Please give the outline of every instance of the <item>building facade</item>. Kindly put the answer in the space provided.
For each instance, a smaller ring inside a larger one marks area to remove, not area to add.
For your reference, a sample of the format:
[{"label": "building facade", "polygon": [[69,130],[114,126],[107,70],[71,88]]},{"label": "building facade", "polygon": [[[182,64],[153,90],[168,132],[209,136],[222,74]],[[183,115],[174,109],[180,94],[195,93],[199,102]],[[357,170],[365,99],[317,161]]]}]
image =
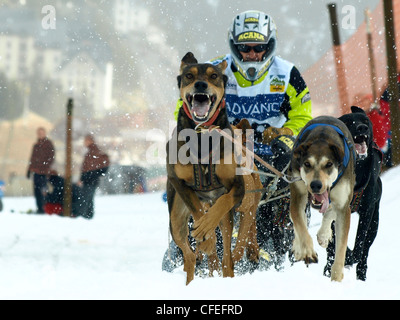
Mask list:
[{"label": "building facade", "polygon": [[0,35],[0,72],[4,73],[8,79],[16,81],[26,81],[30,78],[40,77],[49,80],[56,80],[61,83],[63,92],[78,98],[83,95],[88,103],[92,106],[94,112],[93,117],[103,117],[112,106],[113,66],[112,62],[95,61],[87,51],[79,52],[72,56],[55,47],[43,46],[31,36],[25,36],[7,33],[4,33]]}]

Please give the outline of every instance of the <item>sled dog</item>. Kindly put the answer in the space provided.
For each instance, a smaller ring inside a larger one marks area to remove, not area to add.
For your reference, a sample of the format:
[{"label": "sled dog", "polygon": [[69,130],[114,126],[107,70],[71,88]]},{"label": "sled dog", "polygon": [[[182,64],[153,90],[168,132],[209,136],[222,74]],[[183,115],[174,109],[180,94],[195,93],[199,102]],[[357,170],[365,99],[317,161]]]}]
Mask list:
[{"label": "sled dog", "polygon": [[[378,231],[379,217],[379,209],[382,192],[382,183],[380,176],[383,158],[383,154],[373,141],[373,133],[372,124],[368,117],[362,109],[355,106],[351,106],[351,113],[343,115],[338,119],[345,123],[353,137],[357,154],[355,171],[356,175],[356,181],[353,198],[351,205],[351,211],[358,213],[359,219],[355,241],[353,250],[347,249],[345,265],[350,265],[357,264],[356,269],[356,276],[358,280],[366,281],[367,265],[367,261],[370,247],[374,241]],[[333,243],[330,243],[327,249],[327,263],[324,270],[325,275],[329,276],[335,251]]]},{"label": "sled dog", "polygon": [[307,229],[305,210],[308,201],[314,209],[319,209],[323,216],[321,227],[317,234],[318,243],[323,247],[327,247],[332,238],[331,223],[335,221],[336,240],[335,257],[331,272],[331,280],[338,281],[343,280],[343,273],[350,221],[350,204],[352,199],[355,182],[355,174],[354,170],[355,162],[354,142],[351,134],[343,122],[334,117],[322,116],[309,121],[296,138],[294,149],[292,154],[291,169],[293,175],[302,179],[290,185],[291,194],[290,215],[293,224],[295,237],[292,250],[296,260],[304,260],[306,264],[319,261],[313,246],[313,241]]},{"label": "sled dog", "polygon": [[[234,153],[235,149],[230,141],[230,146],[217,131],[224,130],[233,137],[233,130],[228,120],[224,100],[227,77],[224,73],[227,65],[225,62],[215,66],[211,64],[199,64],[193,54],[189,52],[181,60],[180,74],[177,78],[183,104],[179,111],[176,130],[167,144],[167,198],[170,220],[170,230],[174,241],[182,251],[184,259],[184,270],[187,274],[186,285],[194,279],[196,258],[201,258],[202,253],[207,254],[210,276],[216,270],[220,270],[218,256],[216,250],[216,227],[221,229],[223,244],[222,273],[223,277],[234,277],[234,262],[240,258],[245,250],[239,246],[245,246],[252,259],[258,260],[258,246],[256,241],[255,212],[261,194],[245,192],[261,188],[259,177],[253,174],[237,174],[240,165]],[[242,218],[236,247],[232,259],[231,244],[233,224],[232,217],[234,210],[242,212]],[[191,215],[194,221],[191,235],[196,239],[196,252],[190,245],[188,238],[189,233],[188,222]],[[210,140],[218,142],[207,145],[202,142]]]}]

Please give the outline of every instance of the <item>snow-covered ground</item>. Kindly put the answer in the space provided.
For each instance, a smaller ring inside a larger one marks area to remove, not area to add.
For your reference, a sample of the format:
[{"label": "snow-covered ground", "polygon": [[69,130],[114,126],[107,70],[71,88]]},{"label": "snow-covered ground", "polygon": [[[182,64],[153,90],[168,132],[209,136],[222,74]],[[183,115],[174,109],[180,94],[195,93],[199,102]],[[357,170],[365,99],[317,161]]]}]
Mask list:
[{"label": "snow-covered ground", "polygon": [[[90,221],[81,218],[73,219],[54,216],[18,213],[34,207],[34,198],[3,198],[4,210],[0,214],[0,299],[131,299],[160,300],[191,299],[195,300],[214,299],[222,300],[251,299],[400,299],[400,274],[398,270],[400,262],[400,245],[397,236],[400,224],[399,198],[400,168],[395,168],[382,175],[384,189],[381,204],[379,233],[371,249],[368,264],[367,282],[356,281],[355,267],[345,270],[345,277],[342,283],[332,282],[322,274],[326,259],[325,251],[318,246],[315,238],[321,218],[317,211],[312,212],[311,231],[320,262],[307,268],[303,263],[288,265],[280,273],[274,270],[260,271],[233,278],[196,278],[189,286],[185,285],[186,276],[181,267],[173,273],[161,272],[161,262],[168,243],[168,209],[160,193],[136,195],[97,196],[95,200],[96,211],[95,218]],[[353,213],[350,243],[354,242],[355,229],[358,219]]]}]

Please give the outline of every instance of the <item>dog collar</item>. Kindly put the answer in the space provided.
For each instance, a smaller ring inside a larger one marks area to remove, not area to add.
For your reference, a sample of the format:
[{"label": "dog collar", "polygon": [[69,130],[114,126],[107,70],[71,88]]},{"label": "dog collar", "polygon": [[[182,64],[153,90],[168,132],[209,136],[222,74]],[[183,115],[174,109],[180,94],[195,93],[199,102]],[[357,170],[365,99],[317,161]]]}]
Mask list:
[{"label": "dog collar", "polygon": [[188,107],[184,101],[183,104],[183,108],[186,114],[190,119],[194,121],[197,126],[200,125],[203,127],[210,127],[214,122],[218,116],[220,112],[224,107],[225,109],[225,98],[223,98],[217,108],[214,114],[208,121],[204,122],[198,122],[194,120],[190,112]]},{"label": "dog collar", "polygon": [[350,143],[350,142],[341,130],[341,129],[334,125],[321,123],[315,123],[306,128],[299,137],[298,142],[300,142],[304,134],[308,131],[312,130],[317,127],[320,126],[326,126],[330,127],[336,131],[342,138],[344,143],[344,151],[345,153],[343,161],[342,168],[339,173],[337,178],[333,183],[331,189],[335,186],[340,179],[348,165],[350,160],[350,150],[352,150],[353,154],[353,158],[356,159],[356,155],[353,144]]}]

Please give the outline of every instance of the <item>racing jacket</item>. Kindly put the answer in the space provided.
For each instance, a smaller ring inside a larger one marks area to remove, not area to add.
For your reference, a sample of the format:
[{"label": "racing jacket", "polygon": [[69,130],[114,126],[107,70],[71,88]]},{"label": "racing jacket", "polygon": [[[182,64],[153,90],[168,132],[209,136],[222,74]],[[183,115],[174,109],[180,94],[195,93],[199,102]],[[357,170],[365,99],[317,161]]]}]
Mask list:
[{"label": "racing jacket", "polygon": [[[312,119],[311,110],[311,100],[309,90],[298,69],[291,63],[281,58],[276,56],[270,66],[268,71],[259,79],[253,82],[247,80],[238,72],[232,60],[231,54],[227,54],[216,58],[208,62],[216,65],[225,60],[229,63],[224,73],[228,76],[228,80],[225,91],[227,113],[230,122],[234,124],[245,118],[249,121],[255,131],[255,140],[261,140],[262,134],[270,125],[277,128],[286,127],[292,130],[295,137],[307,122]],[[268,153],[267,148],[260,143],[255,143],[255,153],[262,155]],[[182,106],[182,101],[179,99],[175,113],[176,117],[180,106]]]}]

